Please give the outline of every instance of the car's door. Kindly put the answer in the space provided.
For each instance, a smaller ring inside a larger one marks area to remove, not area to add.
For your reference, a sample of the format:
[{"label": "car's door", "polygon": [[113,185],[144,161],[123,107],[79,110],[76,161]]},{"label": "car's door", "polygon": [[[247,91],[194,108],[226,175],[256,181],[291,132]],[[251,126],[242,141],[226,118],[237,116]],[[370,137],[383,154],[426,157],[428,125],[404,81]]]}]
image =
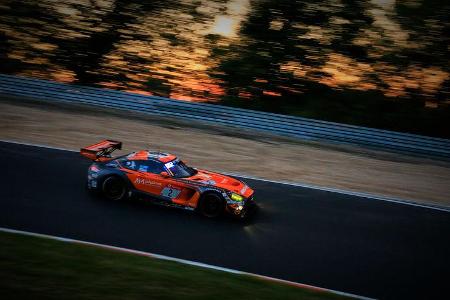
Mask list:
[{"label": "car's door", "polygon": [[[190,203],[196,191],[191,185],[180,179],[175,177],[168,177],[166,183],[166,185],[161,194],[163,196],[171,200],[173,203],[184,206],[191,206],[195,207],[195,203]],[[170,171],[172,166],[173,166],[174,162],[169,162],[165,164],[165,166],[167,171]],[[171,175],[174,176],[173,172]]]},{"label": "car's door", "polygon": [[169,197],[172,202],[179,205],[195,207],[195,203],[193,203],[193,197],[196,192],[196,190],[190,186],[185,184],[178,181],[172,180],[168,184],[164,189],[165,194]]},{"label": "car's door", "polygon": [[137,190],[150,194],[162,200],[170,201],[177,204],[183,205],[187,204],[187,202],[192,196],[195,191],[186,188],[186,185],[172,178],[168,175],[163,177],[160,173],[168,171],[167,170],[162,162],[151,160],[132,160],[125,162],[124,167],[126,167],[129,171],[127,175],[134,186]]},{"label": "car's door", "polygon": [[154,196],[160,196],[163,190],[166,185],[164,178],[159,174],[164,171],[164,165],[159,162],[151,160],[131,160],[126,162],[125,163],[125,167],[131,171],[127,175],[130,180],[135,188],[140,191],[150,194]]}]

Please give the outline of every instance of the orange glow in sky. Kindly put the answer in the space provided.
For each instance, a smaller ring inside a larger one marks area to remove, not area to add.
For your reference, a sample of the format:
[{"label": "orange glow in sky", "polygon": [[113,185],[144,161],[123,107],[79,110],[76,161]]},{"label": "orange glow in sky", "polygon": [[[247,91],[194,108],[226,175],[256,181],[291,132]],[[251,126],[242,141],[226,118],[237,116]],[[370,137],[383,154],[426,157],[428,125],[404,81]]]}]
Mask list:
[{"label": "orange glow in sky", "polygon": [[[119,36],[91,66],[88,62],[86,73],[97,75],[98,85],[110,88],[126,90],[147,95],[151,94],[193,101],[218,101],[228,92],[223,79],[221,66],[249,49],[254,41],[252,36],[244,34],[240,31],[258,6],[258,1],[243,0],[215,1],[200,0],[196,2],[181,0],[178,6],[161,7],[156,13],[142,14],[137,13],[135,19],[115,29]],[[289,26],[298,30],[299,35],[290,38],[295,47],[311,48],[309,54],[321,62],[316,65],[302,64],[302,57],[286,56],[277,61],[280,75],[317,82],[336,89],[379,90],[387,96],[407,96],[410,90],[417,90],[419,95],[431,101],[440,90],[443,84],[450,76],[447,68],[441,66],[425,67],[419,63],[401,67],[381,61],[384,55],[396,54],[399,49],[421,49],[426,45],[411,40],[411,32],[403,28],[399,20],[394,18],[396,1],[392,0],[370,0],[370,5],[362,12],[373,19],[372,25],[362,28],[349,43],[365,48],[370,59],[358,61],[350,55],[340,54],[332,48],[325,54],[316,50],[322,46],[327,47],[335,37],[339,35],[344,26],[352,23],[343,16],[331,16],[328,26],[305,24],[296,20],[289,24],[281,14],[270,11],[267,17],[267,29],[278,34]],[[66,42],[72,42],[80,38],[88,39],[93,35],[111,30],[111,24],[98,21],[114,11],[115,0],[91,1],[66,0],[58,1],[42,0],[36,2],[38,7],[59,18],[60,23],[26,17],[19,20],[8,16],[8,5],[4,5],[6,14],[0,15],[0,35],[5,36],[8,42],[6,57],[11,60],[20,61],[25,67],[18,69],[17,74],[55,80],[70,83],[79,80],[76,69],[71,64],[63,65],[71,54],[68,50],[62,60],[55,60]],[[280,97],[280,90],[298,94],[303,93],[301,86],[280,82],[275,88],[271,77],[258,74],[258,78],[251,79],[264,95]],[[235,89],[240,98],[249,98],[254,96],[242,86]],[[311,11],[320,10],[319,3],[310,2]],[[305,40],[318,44],[313,47],[301,43]],[[62,43],[51,43],[50,36]],[[38,25],[46,30],[33,30]],[[447,103],[448,99],[443,99],[441,103]],[[17,22],[24,28],[18,29]],[[433,24],[436,28],[442,24]]]}]

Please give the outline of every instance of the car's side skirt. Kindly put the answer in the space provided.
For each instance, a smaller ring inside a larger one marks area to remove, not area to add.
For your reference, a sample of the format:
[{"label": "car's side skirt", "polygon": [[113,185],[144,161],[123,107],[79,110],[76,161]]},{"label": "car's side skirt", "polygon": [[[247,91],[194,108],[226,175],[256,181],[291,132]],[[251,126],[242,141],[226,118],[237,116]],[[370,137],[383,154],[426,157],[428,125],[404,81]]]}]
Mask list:
[{"label": "car's side skirt", "polygon": [[188,206],[177,204],[173,202],[172,203],[172,199],[165,197],[151,194],[135,189],[131,189],[130,192],[131,192],[131,196],[137,198],[137,199],[141,199],[149,202],[155,204],[168,207],[174,207],[192,211],[196,209],[195,208]]}]

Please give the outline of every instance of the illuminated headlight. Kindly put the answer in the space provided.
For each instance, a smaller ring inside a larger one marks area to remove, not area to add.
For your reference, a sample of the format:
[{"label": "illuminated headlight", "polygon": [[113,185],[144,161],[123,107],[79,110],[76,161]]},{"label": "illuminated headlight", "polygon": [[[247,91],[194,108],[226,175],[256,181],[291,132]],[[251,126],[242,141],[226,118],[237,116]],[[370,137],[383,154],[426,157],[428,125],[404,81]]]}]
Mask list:
[{"label": "illuminated headlight", "polygon": [[243,208],[243,206],[239,205],[237,208],[238,211],[241,211]]},{"label": "illuminated headlight", "polygon": [[231,193],[230,198],[234,201],[243,201],[244,199],[244,197],[240,195],[233,193]]}]

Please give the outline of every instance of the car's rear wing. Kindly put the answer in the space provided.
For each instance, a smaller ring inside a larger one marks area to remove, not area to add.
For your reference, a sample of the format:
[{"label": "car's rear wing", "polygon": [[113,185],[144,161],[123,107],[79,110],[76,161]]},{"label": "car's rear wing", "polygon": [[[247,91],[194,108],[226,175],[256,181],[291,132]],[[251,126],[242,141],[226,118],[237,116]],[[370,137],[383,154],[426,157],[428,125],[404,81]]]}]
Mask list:
[{"label": "car's rear wing", "polygon": [[121,150],[122,146],[122,142],[110,140],[104,140],[100,142],[80,149],[80,154],[90,159],[95,161],[106,160],[110,158],[111,158],[111,153],[117,149]]}]

